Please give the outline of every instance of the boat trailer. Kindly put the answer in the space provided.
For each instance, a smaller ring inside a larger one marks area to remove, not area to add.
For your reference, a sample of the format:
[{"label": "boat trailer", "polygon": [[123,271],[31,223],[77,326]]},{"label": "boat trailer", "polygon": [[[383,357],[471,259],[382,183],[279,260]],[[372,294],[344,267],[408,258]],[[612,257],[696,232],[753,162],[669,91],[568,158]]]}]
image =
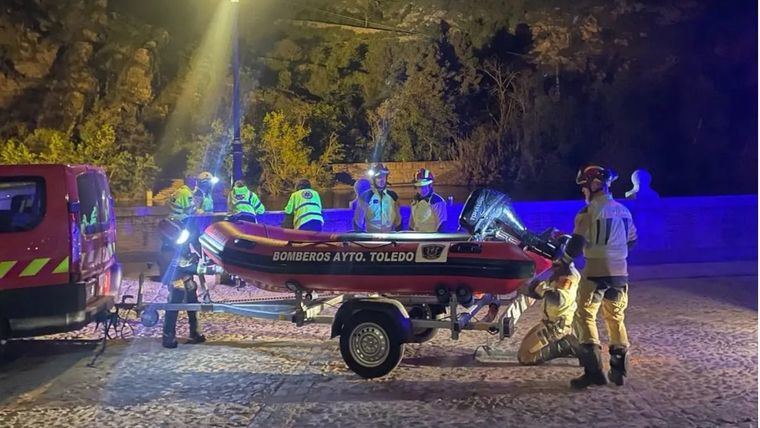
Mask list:
[{"label": "boat trailer", "polygon": [[[376,378],[390,373],[402,361],[405,343],[423,343],[433,338],[438,330],[450,330],[451,340],[457,340],[463,331],[483,331],[495,335],[501,340],[513,336],[517,322],[525,310],[535,301],[517,292],[498,296],[488,294],[472,297],[465,307],[457,301],[457,293],[451,293],[446,304],[442,304],[441,298],[433,296],[358,294],[331,294],[318,296],[292,285],[295,290],[292,297],[252,299],[201,303],[169,303],[143,302],[142,295],[143,275],[141,275],[135,303],[128,302],[134,296],[125,296],[121,303],[116,303],[116,309],[132,311],[138,314],[143,326],[152,327],[159,322],[159,311],[189,311],[223,313],[252,318],[291,322],[299,326],[310,324],[331,324],[331,339],[339,335],[341,354],[348,367],[363,378]],[[489,313],[479,319],[474,318],[485,308]]]}]

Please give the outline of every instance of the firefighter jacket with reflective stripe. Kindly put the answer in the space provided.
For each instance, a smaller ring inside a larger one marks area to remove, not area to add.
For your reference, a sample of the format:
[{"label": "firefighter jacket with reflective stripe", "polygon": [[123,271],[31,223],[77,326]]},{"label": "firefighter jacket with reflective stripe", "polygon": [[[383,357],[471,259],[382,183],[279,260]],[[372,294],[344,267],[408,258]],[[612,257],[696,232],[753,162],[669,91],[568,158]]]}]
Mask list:
[{"label": "firefighter jacket with reflective stripe", "polygon": [[192,215],[195,207],[193,193],[187,185],[183,185],[173,193],[169,200],[170,214],[170,218],[180,220],[184,220],[187,216]]},{"label": "firefighter jacket with reflective stripe", "polygon": [[212,195],[210,191],[207,193],[197,187],[194,191],[194,202],[196,209],[198,213],[210,213],[214,211],[214,205]]},{"label": "firefighter jacket with reflective stripe", "polygon": [[231,214],[236,214],[242,212],[257,214],[261,214],[265,212],[265,207],[257,195],[246,187],[241,188],[235,187],[229,192],[228,203],[228,209]]},{"label": "firefighter jacket with reflective stripe", "polygon": [[322,212],[322,207],[320,195],[314,189],[303,189],[292,193],[284,210],[285,214],[293,216],[293,224],[295,229],[299,229],[301,225],[312,220],[317,220],[321,223],[324,223]]},{"label": "firefighter jacket with reflective stripe", "polygon": [[409,223],[409,229],[418,232],[437,232],[447,219],[447,206],[445,201],[439,194],[432,193],[426,197],[416,196],[411,203],[411,213]]},{"label": "firefighter jacket with reflective stripe", "polygon": [[584,236],[587,242],[584,252],[586,263],[583,277],[624,276],[628,275],[627,268],[628,247],[637,240],[637,231],[630,212],[626,207],[614,200],[610,194],[600,193],[593,198],[575,217],[574,233]]},{"label": "firefighter jacket with reflective stripe", "polygon": [[360,195],[354,215],[354,229],[358,231],[365,231],[371,233],[385,233],[398,230],[401,224],[400,206],[398,200],[398,196],[395,192],[386,189],[380,190],[373,187]]}]

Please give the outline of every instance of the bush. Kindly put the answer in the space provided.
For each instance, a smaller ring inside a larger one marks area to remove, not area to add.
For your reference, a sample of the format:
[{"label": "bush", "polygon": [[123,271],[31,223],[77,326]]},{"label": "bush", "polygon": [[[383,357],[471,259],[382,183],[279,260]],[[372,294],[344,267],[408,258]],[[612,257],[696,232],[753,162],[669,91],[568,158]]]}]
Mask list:
[{"label": "bush", "polygon": [[80,131],[80,140],[77,144],[64,133],[55,130],[40,128],[28,135],[21,141],[10,139],[4,142],[0,150],[0,164],[37,164],[42,163],[65,164],[89,164],[102,167],[107,173],[112,191],[117,198],[129,198],[141,196],[143,191],[151,186],[158,169],[152,155],[135,155],[119,148],[114,130],[110,125],[98,125],[91,121],[83,125]]}]

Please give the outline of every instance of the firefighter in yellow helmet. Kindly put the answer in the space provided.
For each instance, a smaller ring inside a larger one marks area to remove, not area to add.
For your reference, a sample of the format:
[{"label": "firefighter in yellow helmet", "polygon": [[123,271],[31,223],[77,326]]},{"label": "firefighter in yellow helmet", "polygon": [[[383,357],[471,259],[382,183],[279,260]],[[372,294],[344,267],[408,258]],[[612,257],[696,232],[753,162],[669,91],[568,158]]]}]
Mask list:
[{"label": "firefighter in yellow helmet", "polygon": [[320,194],[313,189],[312,190],[310,180],[302,179],[297,183],[295,192],[292,193],[284,210],[286,216],[283,222],[283,227],[299,230],[321,231],[324,222],[323,218]]},{"label": "firefighter in yellow helmet", "polygon": [[585,241],[578,237],[572,237],[566,240],[551,268],[537,277],[519,291],[531,298],[542,300],[542,311],[543,315],[541,321],[529,331],[523,339],[518,351],[518,360],[521,364],[528,365],[540,364],[559,357],[568,357],[576,355],[578,342],[573,332],[573,320],[576,309],[576,298],[579,282],[581,277],[573,262],[575,258],[581,255]]},{"label": "firefighter in yellow helmet", "polygon": [[250,190],[242,180],[237,180],[229,193],[228,200],[228,210],[230,214],[235,214],[243,212],[258,215],[265,213],[265,208],[263,204],[256,193]]},{"label": "firefighter in yellow helmet", "polygon": [[584,369],[583,376],[573,379],[570,384],[573,388],[582,389],[592,385],[602,385],[608,382],[602,370],[601,347],[596,320],[600,307],[608,331],[610,362],[609,380],[618,385],[623,385],[627,370],[626,360],[629,343],[624,319],[628,301],[628,279],[627,262],[628,250],[637,240],[637,232],[629,210],[612,198],[609,187],[618,176],[614,171],[597,165],[591,165],[579,170],[575,182],[581,186],[587,204],[575,217],[573,235],[582,238],[585,242],[584,254],[586,261],[578,291],[578,307],[575,320],[580,344],[579,359]]},{"label": "firefighter in yellow helmet", "polygon": [[397,194],[391,190],[387,189],[387,178],[390,172],[382,163],[372,165],[369,172],[372,184],[371,188],[360,195],[354,215],[353,223],[355,231],[365,231],[371,233],[384,233],[396,231],[401,228],[401,220],[400,207]]},{"label": "firefighter in yellow helmet", "polygon": [[418,232],[439,232],[445,225],[447,218],[447,205],[444,199],[433,190],[434,177],[431,171],[421,167],[415,175],[413,183],[417,190],[417,193],[411,203],[411,211],[409,223],[409,229]]},{"label": "firefighter in yellow helmet", "polygon": [[195,189],[193,190],[194,203],[196,207],[196,213],[212,213],[214,210],[214,204],[212,194],[214,184],[219,180],[209,172],[204,171],[198,175]]}]

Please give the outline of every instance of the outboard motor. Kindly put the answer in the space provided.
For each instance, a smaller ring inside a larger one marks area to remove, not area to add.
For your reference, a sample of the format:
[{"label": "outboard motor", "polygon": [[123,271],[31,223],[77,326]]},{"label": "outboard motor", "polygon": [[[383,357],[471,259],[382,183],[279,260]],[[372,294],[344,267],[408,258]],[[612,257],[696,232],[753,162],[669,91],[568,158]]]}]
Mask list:
[{"label": "outboard motor", "polygon": [[562,242],[554,237],[555,229],[549,229],[539,235],[527,229],[516,213],[508,195],[491,189],[482,188],[476,190],[470,195],[465,203],[459,219],[459,224],[477,240],[483,240],[492,237],[511,241],[543,256],[549,259],[554,259],[561,249]]}]

